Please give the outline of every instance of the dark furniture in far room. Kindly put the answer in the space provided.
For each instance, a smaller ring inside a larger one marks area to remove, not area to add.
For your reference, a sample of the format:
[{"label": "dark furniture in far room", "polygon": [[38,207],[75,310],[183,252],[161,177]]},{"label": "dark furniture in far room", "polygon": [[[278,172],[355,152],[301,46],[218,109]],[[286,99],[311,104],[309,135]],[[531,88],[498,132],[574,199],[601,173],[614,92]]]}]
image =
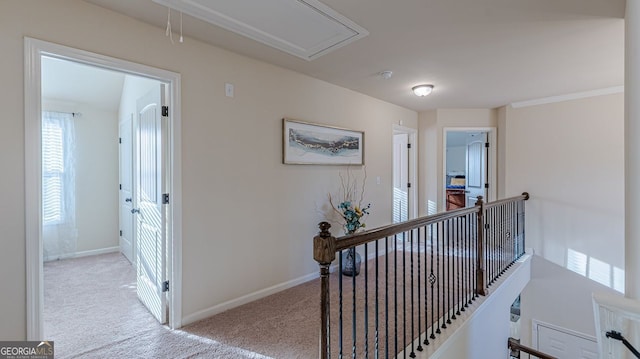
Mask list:
[{"label": "dark furniture in far room", "polygon": [[465,189],[446,189],[446,209],[447,211],[466,207],[465,206]]}]

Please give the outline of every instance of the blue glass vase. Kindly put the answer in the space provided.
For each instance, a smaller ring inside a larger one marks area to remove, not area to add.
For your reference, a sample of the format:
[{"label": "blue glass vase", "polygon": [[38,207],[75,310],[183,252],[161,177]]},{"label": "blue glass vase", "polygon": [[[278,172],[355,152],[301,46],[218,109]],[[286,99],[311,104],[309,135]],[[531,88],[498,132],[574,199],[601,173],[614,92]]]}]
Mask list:
[{"label": "blue glass vase", "polygon": [[361,257],[354,247],[343,252],[342,257],[342,273],[346,276],[356,276],[360,273],[361,261]]}]

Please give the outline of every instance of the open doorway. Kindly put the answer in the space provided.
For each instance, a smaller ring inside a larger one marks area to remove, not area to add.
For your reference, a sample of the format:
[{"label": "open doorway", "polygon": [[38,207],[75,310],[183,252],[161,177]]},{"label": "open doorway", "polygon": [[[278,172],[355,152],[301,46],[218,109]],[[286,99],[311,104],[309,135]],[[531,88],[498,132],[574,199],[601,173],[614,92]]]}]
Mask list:
[{"label": "open doorway", "polygon": [[42,183],[42,230],[44,262],[115,252],[119,250],[117,236],[118,226],[117,198],[114,194],[118,187],[118,111],[125,74],[43,56],[42,61],[42,160],[43,164]]},{"label": "open doorway", "polygon": [[414,129],[398,126],[394,126],[393,133],[393,170],[392,174],[393,194],[393,199],[392,222],[397,223],[403,222],[416,217],[417,210],[416,189],[416,132]]},{"label": "open doorway", "polygon": [[[152,292],[156,279],[164,283],[164,239],[152,246],[159,253],[140,250],[142,242],[151,243],[150,238],[162,238],[162,228],[155,228],[150,233],[147,218],[158,217],[157,227],[166,227],[166,219],[161,219],[161,209],[147,203],[151,197],[152,202],[162,202],[159,194],[152,193],[154,187],[162,188],[162,182],[154,179],[165,177],[156,161],[145,161],[150,155],[142,145],[152,140],[152,151],[158,146],[153,140],[161,136],[160,128],[149,127],[147,117],[153,123],[161,117],[163,84],[158,81],[61,59],[43,56],[41,61],[42,79],[42,214],[42,225],[44,292],[44,336],[59,342],[58,349],[75,348],[71,353],[88,348],[79,337],[104,337],[103,328],[118,326],[118,322],[128,322],[132,313],[137,313],[136,322],[148,322],[143,311],[137,296],[162,325],[166,322],[166,309]],[[148,268],[161,268],[158,273],[148,273]],[[76,314],[84,311],[92,311],[92,316]],[[130,325],[122,325],[123,330],[135,328]],[[138,174],[152,175],[151,181]],[[97,320],[104,325],[100,326],[91,325]],[[146,213],[136,215],[138,208]],[[107,300],[116,296],[119,300]]]},{"label": "open doorway", "polygon": [[495,200],[496,169],[495,164],[496,153],[495,144],[495,128],[444,128],[443,172],[444,210],[451,210],[474,206],[480,196],[486,201]]},{"label": "open doorway", "polygon": [[[166,319],[166,308],[150,299],[147,270],[136,270],[157,266],[155,258],[134,249],[145,247],[140,244],[149,225],[140,225],[134,209],[151,207],[142,203],[149,191],[149,180],[135,173],[153,174],[153,178],[163,176],[154,164],[144,160],[146,154],[139,148],[156,129],[141,126],[147,113],[160,116],[161,99],[147,99],[149,92],[159,98],[163,84],[157,81],[57,58],[43,56],[41,60],[42,116],[42,223],[44,298],[44,337],[58,342],[58,352],[76,353],[91,347],[81,339],[90,336],[94,345],[108,339],[104,327],[120,327],[119,332],[140,329],[128,322],[150,323],[137,297],[144,303],[162,325]],[[91,316],[78,314],[91,311]],[[103,325],[94,326],[96,320]],[[167,271],[163,267],[160,276]]]},{"label": "open doorway", "polygon": [[[126,289],[133,289],[137,297],[161,324],[167,320],[172,328],[180,327],[180,208],[177,199],[180,195],[179,170],[179,111],[174,110],[178,103],[179,75],[169,72],[37,40],[26,38],[25,42],[26,94],[25,99],[27,210],[27,276],[28,337],[31,341],[47,339],[44,327],[45,261],[55,260],[88,263],[90,269],[58,275],[70,275],[64,286],[80,279],[82,272],[95,272],[87,278],[100,288],[105,282],[97,279],[105,267],[95,268],[96,263],[121,267],[120,273],[129,270],[134,276],[119,285]],[[123,207],[119,204],[126,201],[134,206],[129,210],[132,226],[128,238],[133,250],[124,246]],[[122,169],[130,166],[131,191],[127,194],[120,190],[123,177]],[[123,152],[120,132],[127,122],[131,131],[127,134],[131,148]],[[94,314],[105,305],[89,309],[90,313],[76,312],[95,322]],[[95,290],[96,302],[107,304],[104,291]],[[65,75],[66,80],[56,82],[55,77]],[[85,291],[91,293],[92,289],[86,286]],[[151,91],[142,84],[155,89]]]}]

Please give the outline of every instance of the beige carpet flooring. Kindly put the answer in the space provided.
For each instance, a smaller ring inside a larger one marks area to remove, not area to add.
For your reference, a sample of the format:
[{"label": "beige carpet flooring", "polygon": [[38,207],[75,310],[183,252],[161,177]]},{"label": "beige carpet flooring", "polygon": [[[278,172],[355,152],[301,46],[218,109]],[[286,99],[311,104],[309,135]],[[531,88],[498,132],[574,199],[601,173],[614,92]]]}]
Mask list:
[{"label": "beige carpet flooring", "polygon": [[[233,309],[175,331],[158,324],[137,299],[135,292],[135,274],[134,269],[120,253],[45,263],[45,338],[55,341],[57,358],[318,358],[319,313],[319,280],[314,280]],[[403,340],[410,344],[410,318],[412,314],[417,318],[418,302],[420,301],[421,318],[424,322],[424,302],[417,295],[417,282],[414,282],[414,309],[411,308],[410,283],[401,284],[402,272],[395,273],[391,270],[389,281],[384,281],[384,256],[379,259],[380,288],[379,329],[378,351],[383,358],[386,353],[385,323],[386,315],[384,304],[385,288],[389,288],[390,307],[389,312],[389,356],[393,358],[396,347],[395,338],[399,339],[397,351],[404,349]],[[343,277],[344,355],[350,357],[353,350],[351,335],[352,282],[350,277]],[[331,277],[332,301],[331,305],[333,357],[339,357],[337,344],[339,299],[337,295],[338,276],[335,272]],[[363,272],[356,279],[356,315],[359,322],[364,314],[364,277]],[[368,353],[373,357],[375,349],[375,309],[372,302],[366,310],[369,315]],[[400,243],[397,254],[389,254],[390,266],[394,257],[401,263],[404,254],[407,267],[405,275],[409,276],[411,255]],[[368,263],[368,294],[371,302],[375,296],[375,268],[373,260]],[[355,350],[361,358],[365,352],[364,325],[358,325]],[[398,333],[395,333],[394,288],[398,288]],[[421,252],[421,266],[424,271],[424,248],[414,248],[414,270],[417,270],[417,255]],[[456,286],[459,281],[450,282],[448,287],[440,280],[434,288],[443,290]],[[443,268],[443,257],[435,255],[439,268]],[[403,314],[407,317],[408,324],[403,326]],[[424,298],[424,275],[421,284]],[[440,309],[440,315],[450,306]],[[413,330],[417,336],[417,322]],[[427,316],[431,316],[430,307]]]},{"label": "beige carpet flooring", "polygon": [[[274,358],[317,358],[319,350],[320,285],[319,280],[314,280],[184,327],[185,331],[230,345],[240,347]],[[379,257],[379,327],[378,354],[380,358],[393,357],[411,343],[411,315],[417,318],[419,305],[423,324],[425,319],[424,304],[424,277],[421,273],[421,295],[418,299],[417,281],[414,281],[414,307],[411,308],[410,262],[411,258],[410,248],[404,248],[400,242],[397,253],[389,253],[389,266],[393,268],[394,256],[400,266],[404,254],[406,266],[405,284],[401,283],[403,275],[401,266],[397,273],[390,269],[388,282],[384,280],[385,256]],[[352,277],[343,276],[343,356],[350,359],[354,350],[352,337],[353,289]],[[375,328],[375,262],[370,260],[368,266],[368,336],[366,344],[370,359],[376,357]],[[355,350],[357,358],[363,358],[365,352],[364,329],[364,262],[361,273],[356,278],[356,343]],[[338,358],[340,353],[338,343],[339,319],[338,275],[334,272],[331,276],[331,312],[332,358]],[[389,288],[389,352],[386,351],[386,310],[384,304],[385,288]],[[446,288],[457,288],[458,278],[451,272],[449,287],[442,280],[433,287],[442,295]],[[421,269],[424,270],[424,247],[413,252],[415,272],[417,269],[417,258],[420,251]],[[434,256],[434,268],[443,268],[443,256]],[[441,303],[439,312],[441,316],[450,306]],[[414,335],[418,335],[417,319],[414,324]],[[397,325],[394,308],[398,302]],[[448,303],[455,303],[455,299],[447,298]],[[427,314],[431,319],[430,305]],[[397,287],[397,300],[394,292]],[[426,330],[422,323],[421,330]]]},{"label": "beige carpet flooring", "polygon": [[211,339],[196,336],[180,330],[173,331],[159,324],[138,300],[135,291],[135,270],[120,253],[109,254],[50,262],[44,264],[45,301],[44,306],[44,330],[46,339],[55,341],[55,358],[64,358],[239,358],[260,359],[265,357],[256,353],[221,343]]}]

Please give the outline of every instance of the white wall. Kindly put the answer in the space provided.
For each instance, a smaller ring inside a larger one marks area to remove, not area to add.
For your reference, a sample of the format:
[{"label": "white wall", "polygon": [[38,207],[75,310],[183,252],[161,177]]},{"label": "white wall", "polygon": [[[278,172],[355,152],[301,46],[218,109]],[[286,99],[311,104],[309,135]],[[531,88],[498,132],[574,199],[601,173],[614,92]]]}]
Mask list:
[{"label": "white wall", "polygon": [[149,79],[137,76],[125,75],[124,79],[120,105],[118,113],[119,123],[124,122],[137,112],[137,100],[152,90],[154,86],[158,86],[160,85],[159,81]]},{"label": "white wall", "polygon": [[76,136],[76,221],[78,232],[76,251],[79,255],[112,248],[118,246],[118,210],[117,204],[118,168],[118,149],[117,114],[88,104],[73,103],[51,99],[43,99],[43,110],[80,113],[82,115],[74,117]]},{"label": "white wall", "polygon": [[521,344],[533,347],[532,324],[533,319],[595,337],[595,327],[592,297],[592,292],[608,292],[621,294],[609,288],[563,268],[539,256],[534,255],[531,266],[531,280],[521,293],[521,311],[520,326]]},{"label": "white wall", "polygon": [[447,146],[446,155],[446,173],[451,171],[460,172],[466,172],[466,146]]},{"label": "white wall", "polygon": [[[3,2],[0,14],[0,46],[4,55],[0,75],[7,90],[0,100],[4,113],[0,128],[0,165],[4,174],[0,179],[0,196],[12,206],[2,206],[0,213],[3,249],[0,253],[0,282],[4,287],[0,299],[0,340],[26,338],[24,134],[24,78],[23,37],[28,36],[177,72],[182,76],[183,287],[182,310],[184,316],[193,316],[217,305],[253,292],[318,272],[318,267],[312,258],[312,239],[327,210],[327,193],[339,187],[338,173],[345,167],[282,165],[282,118],[287,117],[365,131],[365,154],[369,178],[366,199],[373,205],[366,225],[373,227],[389,223],[391,218],[392,125],[402,122],[405,127],[417,128],[417,113],[328,83],[210,46],[188,38],[181,44],[172,45],[164,35],[164,30],[79,0],[42,1],[27,0]],[[224,97],[224,82],[235,84],[235,98]],[[374,181],[377,176],[382,177],[380,186]]]}]

